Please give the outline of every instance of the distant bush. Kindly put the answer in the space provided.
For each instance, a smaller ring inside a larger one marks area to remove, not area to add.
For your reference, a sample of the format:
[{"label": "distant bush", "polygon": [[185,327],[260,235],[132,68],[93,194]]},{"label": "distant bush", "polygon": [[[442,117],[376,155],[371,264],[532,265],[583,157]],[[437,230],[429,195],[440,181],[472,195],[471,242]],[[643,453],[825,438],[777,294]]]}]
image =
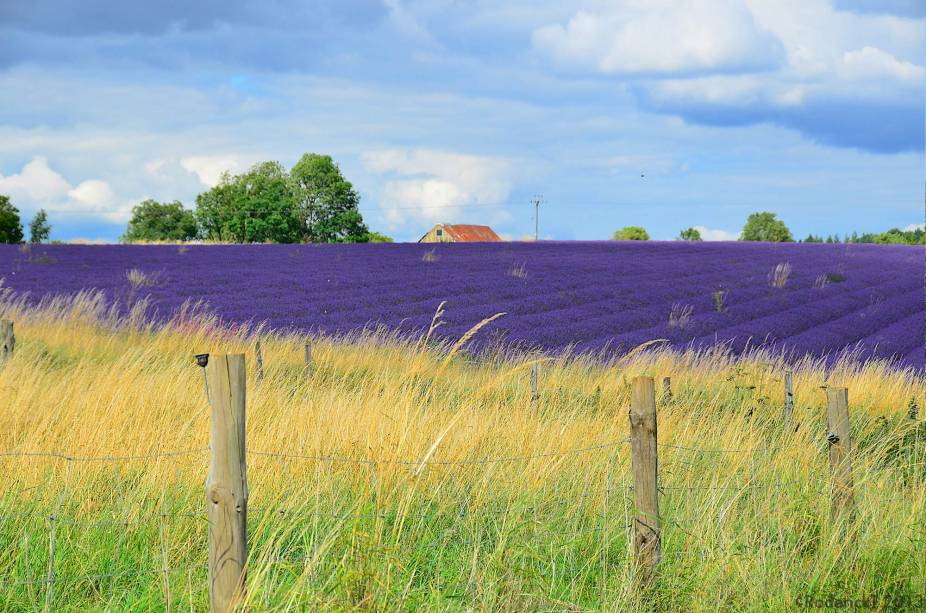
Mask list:
[{"label": "distant bush", "polygon": [[856,242],[869,242],[881,244],[898,244],[921,245],[926,244],[924,230],[920,228],[909,231],[904,231],[897,228],[893,228],[885,232],[873,236],[869,235],[864,235]]},{"label": "distant bush", "polygon": [[678,240],[687,241],[698,242],[702,241],[702,237],[700,231],[693,227],[689,227],[689,228],[682,230],[678,236]]},{"label": "distant bush", "polygon": [[613,233],[612,239],[625,241],[630,240],[645,241],[649,240],[649,236],[647,232],[644,228],[637,226],[627,226]]},{"label": "distant bush", "polygon": [[373,231],[368,232],[368,238],[367,242],[374,243],[390,243],[394,242],[393,238],[381,233]]},{"label": "distant bush", "polygon": [[150,199],[146,199],[133,207],[132,215],[125,233],[120,240],[127,243],[153,241],[184,241],[196,238],[198,233],[198,227],[193,212],[184,208],[182,204],[178,201],[163,203]]},{"label": "distant bush", "polygon": [[775,214],[770,212],[760,212],[751,214],[748,218],[742,232],[740,240],[745,241],[776,242],[793,242],[793,238],[791,232],[783,222],[777,218]]}]

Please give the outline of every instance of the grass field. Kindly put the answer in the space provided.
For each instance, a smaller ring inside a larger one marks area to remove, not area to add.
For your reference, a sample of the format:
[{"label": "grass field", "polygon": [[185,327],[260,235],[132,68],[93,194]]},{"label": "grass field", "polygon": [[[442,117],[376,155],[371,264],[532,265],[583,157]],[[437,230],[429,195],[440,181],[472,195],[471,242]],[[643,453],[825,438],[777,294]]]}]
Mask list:
[{"label": "grass field", "polygon": [[[203,610],[207,605],[204,483],[208,459],[208,407],[193,353],[246,353],[252,377],[248,384],[249,561],[246,606],[251,610],[787,610],[804,597],[874,598],[923,597],[926,592],[926,425],[907,416],[911,398],[923,408],[926,384],[911,371],[894,371],[877,362],[825,368],[809,360],[794,369],[797,432],[782,433],[782,364],[761,353],[734,360],[719,353],[685,354],[645,350],[608,364],[565,356],[540,358],[540,406],[532,409],[528,381],[531,356],[482,356],[478,361],[448,348],[372,334],[314,342],[315,371],[307,377],[302,365],[302,337],[261,335],[266,377],[259,386],[253,378],[253,329],[221,330],[206,318],[187,318],[156,327],[108,316],[102,300],[88,295],[29,308],[7,297],[0,314],[16,322],[15,356],[0,368],[0,469],[4,477],[0,509],[0,608],[7,610]],[[646,590],[635,589],[629,526],[632,516],[627,415],[630,379],[638,375],[672,376],[674,399],[658,406],[664,560],[655,583]],[[831,521],[824,419],[824,384],[849,387],[857,506],[856,521]]]}]

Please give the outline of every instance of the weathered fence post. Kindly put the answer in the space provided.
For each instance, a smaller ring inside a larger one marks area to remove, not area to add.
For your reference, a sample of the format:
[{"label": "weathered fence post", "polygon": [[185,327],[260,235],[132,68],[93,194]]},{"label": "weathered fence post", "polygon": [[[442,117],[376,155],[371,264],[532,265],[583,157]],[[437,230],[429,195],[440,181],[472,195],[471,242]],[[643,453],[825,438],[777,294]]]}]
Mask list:
[{"label": "weathered fence post", "polygon": [[209,558],[208,563],[210,606],[211,613],[227,613],[243,597],[247,550],[246,531],[248,490],[246,472],[245,408],[246,404],[246,371],[244,355],[217,355],[209,357],[206,370],[212,412],[210,468],[206,483]]},{"label": "weathered fence post", "polygon": [[256,381],[259,383],[263,381],[264,377],[264,372],[262,351],[262,347],[260,339],[258,338],[255,344],[256,377]]},{"label": "weathered fence post", "polygon": [[13,323],[11,320],[0,320],[0,363],[1,363],[12,357],[15,347],[15,339]]},{"label": "weathered fence post", "polygon": [[662,383],[662,396],[663,402],[667,404],[672,401],[671,377],[664,377]]},{"label": "weathered fence post", "polygon": [[851,454],[852,448],[850,435],[848,405],[848,392],[846,388],[838,387],[827,387],[828,404],[827,413],[827,439],[829,446],[829,458],[831,467],[832,483],[832,514],[833,518],[844,512],[851,514],[854,512],[854,489],[851,460]]},{"label": "weathered fence post", "polygon": [[648,581],[655,571],[661,559],[661,541],[659,521],[657,481],[658,477],[657,428],[654,379],[650,377],[637,377],[632,381],[631,392],[630,424],[631,436],[631,455],[634,484],[635,517],[634,526],[634,547],[636,559],[641,568],[643,582]]},{"label": "weathered fence post", "polygon": [[783,419],[783,425],[784,431],[787,431],[790,427],[793,415],[794,403],[793,384],[791,371],[787,371],[784,376],[784,396]]},{"label": "weathered fence post", "polygon": [[313,363],[312,348],[311,344],[307,343],[304,346],[304,361],[306,372],[311,375],[313,370]]},{"label": "weathered fence post", "polygon": [[535,362],[531,368],[530,378],[531,396],[531,408],[536,409],[539,401],[538,382],[538,366]]}]

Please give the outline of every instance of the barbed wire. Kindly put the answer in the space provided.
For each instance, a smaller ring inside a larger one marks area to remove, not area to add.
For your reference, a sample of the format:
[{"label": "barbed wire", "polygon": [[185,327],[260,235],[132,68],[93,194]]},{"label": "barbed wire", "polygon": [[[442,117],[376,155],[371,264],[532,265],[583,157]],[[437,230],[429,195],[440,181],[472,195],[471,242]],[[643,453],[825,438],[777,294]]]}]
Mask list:
[{"label": "barbed wire", "polygon": [[143,516],[135,516],[131,519],[101,519],[101,520],[62,516],[61,514],[51,514],[39,512],[16,512],[0,511],[0,519],[4,520],[9,518],[26,519],[44,519],[70,525],[78,525],[87,527],[98,526],[110,526],[127,527],[133,525],[140,525],[162,519],[182,518],[205,519],[205,515],[201,513],[186,512],[160,513],[150,513]]},{"label": "barbed wire", "polygon": [[[163,574],[165,569],[159,567],[158,569],[140,570],[117,573],[107,573],[88,575],[75,575],[55,576],[53,582],[62,582],[99,581],[101,580],[148,575],[155,574]],[[46,578],[40,579],[9,581],[7,577],[0,577],[0,584],[4,587],[15,587],[25,585],[46,585],[51,582]],[[183,567],[169,567],[166,571],[171,573],[180,572],[188,572],[192,570],[209,570],[207,565],[200,564]]]},{"label": "barbed wire", "polygon": [[127,455],[83,456],[70,455],[59,452],[28,451],[24,452],[0,452],[0,457],[37,457],[57,459],[69,462],[116,462],[138,460],[146,460],[194,455],[208,452],[210,448],[202,448],[176,451],[154,452],[149,454]]},{"label": "barbed wire", "polygon": [[669,448],[699,453],[752,453],[778,451],[796,448],[806,448],[806,445],[792,444],[766,447],[736,448],[704,448],[678,445],[669,443],[659,443],[658,448]]},{"label": "barbed wire", "polygon": [[[62,512],[67,491],[70,487],[70,469],[73,463],[116,462],[169,458],[205,454],[209,447],[174,451],[162,451],[145,454],[84,456],[42,451],[0,452],[0,457],[31,457],[50,458],[67,462],[68,473],[63,490],[58,495],[57,510],[53,513],[35,511],[25,512],[0,511],[0,520],[29,518],[47,520],[49,532],[48,572],[38,578],[21,580],[0,577],[0,585],[7,588],[26,585],[46,585],[46,607],[54,603],[55,587],[74,582],[110,580],[110,591],[115,590],[115,580],[120,578],[162,575],[169,584],[169,574],[208,569],[205,565],[170,567],[164,562],[161,568],[85,575],[57,575],[55,565],[55,541],[59,525],[87,527],[106,526],[119,528],[161,521],[162,557],[164,557],[164,521],[168,519],[187,519],[209,522],[205,514],[184,509],[163,509],[157,511],[141,514],[129,513],[120,476],[116,479],[123,506],[123,517],[96,519],[65,516]],[[508,505],[498,509],[492,505],[471,507],[469,501],[459,507],[434,509],[409,513],[400,509],[361,511],[291,509],[283,507],[249,507],[249,514],[258,517],[284,517],[289,520],[328,518],[340,523],[366,519],[422,520],[439,516],[514,516],[530,522],[530,516],[568,506],[577,510],[592,500],[595,508],[602,492],[594,488],[590,493],[587,482],[583,496],[559,496],[543,500],[526,507]],[[250,450],[247,455],[269,458],[370,465],[387,464],[409,466],[481,466],[499,463],[524,462],[542,458],[563,457],[607,449],[615,449],[630,442],[629,437],[577,448],[531,454],[455,460],[426,459],[418,460],[361,458]],[[632,529],[637,520],[627,514],[628,492],[634,490],[633,484],[613,485],[609,479],[618,454],[614,453],[597,527],[584,526],[583,513],[574,521],[575,529],[571,538],[580,539],[583,534],[613,533]],[[786,479],[777,481],[753,480],[744,483],[708,484],[672,483],[656,486],[662,496],[677,491],[722,491],[773,490],[798,485],[823,495],[828,487],[806,479]],[[670,517],[662,517],[662,521],[703,545],[697,552],[665,550],[662,555],[670,559],[688,556],[746,555],[749,551],[735,551],[719,544],[712,546]],[[657,447],[704,454],[757,454],[809,446],[796,443],[786,445],[739,448],[710,448],[662,443]],[[268,558],[255,557],[258,564],[296,564],[314,558],[318,553],[306,553],[302,555],[278,555]],[[614,500],[625,499],[624,522],[609,521],[608,504],[611,491],[625,492]],[[923,466],[926,462],[910,462],[889,468]],[[119,558],[124,533],[114,556]],[[692,462],[678,462],[690,466]]]},{"label": "barbed wire", "polygon": [[[666,490],[689,490],[693,491],[702,490],[752,489],[772,489],[792,485],[807,485],[811,481],[796,479],[795,480],[771,482],[760,482],[752,484],[734,484],[718,486],[705,486],[701,485],[683,486],[657,486],[657,490],[663,492]],[[631,485],[629,489],[634,489]]]},{"label": "barbed wire", "polygon": [[386,464],[410,466],[429,465],[447,465],[458,466],[527,461],[535,459],[553,457],[560,457],[614,447],[628,443],[629,439],[620,440],[576,449],[519,456],[513,456],[467,460],[403,460],[351,458],[342,456],[305,455],[301,454],[259,451],[247,451],[248,455],[284,459],[294,459],[340,463],[348,463],[374,465]]}]

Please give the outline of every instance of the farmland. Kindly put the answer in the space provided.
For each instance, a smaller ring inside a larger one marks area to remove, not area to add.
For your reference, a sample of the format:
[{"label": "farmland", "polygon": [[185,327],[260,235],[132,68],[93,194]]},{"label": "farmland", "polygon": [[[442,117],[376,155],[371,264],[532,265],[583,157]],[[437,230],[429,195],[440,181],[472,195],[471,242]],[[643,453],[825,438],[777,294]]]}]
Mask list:
[{"label": "farmland", "polygon": [[[618,355],[653,339],[665,339],[678,349],[724,345],[737,354],[759,345],[797,359],[804,355],[832,359],[848,348],[857,359],[885,358],[902,367],[924,368],[924,253],[919,247],[847,244],[652,243],[614,242],[456,245],[407,245],[97,246],[37,246],[30,251],[0,245],[0,279],[19,296],[27,292],[33,302],[52,294],[72,294],[82,290],[101,291],[107,301],[127,307],[146,299],[150,315],[163,322],[175,316],[188,301],[201,301],[227,325],[264,322],[272,329],[316,334],[339,335],[379,326],[414,334],[426,329],[439,303],[446,301],[442,324],[435,338],[456,339],[482,318],[505,312],[472,342],[471,350],[497,345]],[[789,270],[777,288],[770,277],[780,264]]]}]

